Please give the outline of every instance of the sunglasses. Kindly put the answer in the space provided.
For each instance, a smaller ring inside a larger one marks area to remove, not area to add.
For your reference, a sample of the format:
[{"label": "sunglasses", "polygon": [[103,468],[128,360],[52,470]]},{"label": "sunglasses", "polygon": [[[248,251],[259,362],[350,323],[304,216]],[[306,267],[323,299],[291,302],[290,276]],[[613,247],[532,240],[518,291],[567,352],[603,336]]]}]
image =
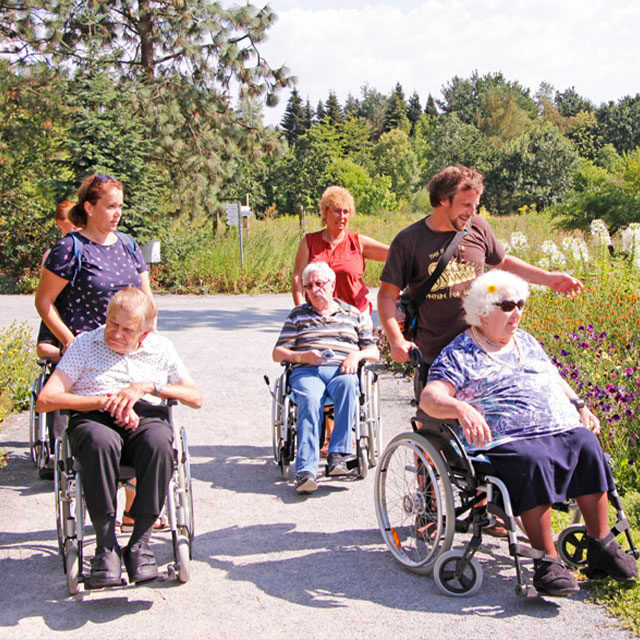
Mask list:
[{"label": "sunglasses", "polygon": [[303,285],[304,289],[311,290],[315,287],[316,288],[322,288],[328,283],[328,279],[323,281],[319,280],[320,281],[309,282]]},{"label": "sunglasses", "polygon": [[96,180],[98,180],[103,183],[105,183],[111,180],[117,183],[117,179],[113,176],[108,174],[96,174],[93,181],[92,182],[92,187]]},{"label": "sunglasses", "polygon": [[516,302],[512,300],[502,300],[504,301],[494,303],[495,306],[499,306],[502,310],[502,311],[507,313],[513,311],[517,306],[519,310],[522,310],[526,301],[522,299]]}]

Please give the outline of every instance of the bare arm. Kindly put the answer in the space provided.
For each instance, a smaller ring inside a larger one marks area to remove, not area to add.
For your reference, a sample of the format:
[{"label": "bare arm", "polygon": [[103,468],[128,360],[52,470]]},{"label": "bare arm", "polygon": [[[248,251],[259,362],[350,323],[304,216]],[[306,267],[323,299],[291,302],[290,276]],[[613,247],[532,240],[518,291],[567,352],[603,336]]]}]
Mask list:
[{"label": "bare arm", "polygon": [[35,297],[35,305],[38,312],[44,322],[61,343],[64,351],[74,339],[74,335],[62,320],[54,304],[55,301],[69,281],[56,275],[48,269],[44,268],[41,275]]},{"label": "bare arm", "polygon": [[514,256],[507,255],[495,268],[501,269],[516,274],[531,283],[543,285],[569,297],[573,297],[580,294],[584,287],[583,283],[576,278],[568,274],[560,272],[550,272],[530,264]]},{"label": "bare arm", "polygon": [[39,395],[36,404],[36,410],[40,412],[45,412],[63,409],[69,409],[79,411],[90,411],[103,409],[107,400],[107,396],[80,396],[69,392],[72,386],[72,381],[62,370],[56,369],[49,378]]},{"label": "bare arm", "polygon": [[397,318],[396,304],[397,298],[400,293],[400,289],[393,284],[382,281],[380,284],[377,301],[377,308],[379,317],[389,343],[391,356],[396,362],[406,362],[410,360],[409,352],[411,348],[416,346],[413,342],[407,341],[402,334]]},{"label": "bare arm", "polygon": [[364,235],[359,234],[358,236],[362,252],[364,258],[382,262],[386,261],[389,249],[389,246]]},{"label": "bare arm", "polygon": [[141,279],[141,290],[148,296],[153,299],[153,294],[150,285],[150,276],[148,270],[139,274]]},{"label": "bare arm", "polygon": [[309,261],[309,252],[306,240],[306,238],[303,238],[300,244],[295,258],[291,289],[294,305],[297,306],[303,304],[305,300],[304,291],[302,284],[302,273]]},{"label": "bare arm", "polygon": [[367,360],[375,363],[379,358],[379,352],[375,344],[355,352],[350,352],[342,363],[341,365],[340,372],[344,374],[353,374],[357,372],[359,364],[362,360]]},{"label": "bare arm", "polygon": [[483,416],[471,405],[455,398],[455,389],[449,382],[442,380],[435,380],[427,383],[422,392],[420,400],[420,408],[432,417],[440,419],[456,419],[462,427],[467,442],[475,447],[481,447],[492,440],[491,430]]},{"label": "bare arm", "polygon": [[[595,435],[599,435],[601,431],[600,421],[596,415],[592,413],[590,409],[585,404],[585,406],[577,410],[580,416],[580,420],[585,428],[592,430]],[[561,378],[561,386],[563,391],[570,400],[578,398],[577,394],[565,380]]]},{"label": "bare arm", "polygon": [[46,360],[51,363],[56,364],[61,358],[61,350],[56,346],[52,344],[45,342],[41,342],[36,345],[36,352],[38,358]]},{"label": "bare arm", "polygon": [[325,363],[325,359],[319,350],[315,349],[304,351],[298,351],[282,346],[276,346],[272,353],[272,357],[275,362],[288,362],[297,364],[320,365]]}]

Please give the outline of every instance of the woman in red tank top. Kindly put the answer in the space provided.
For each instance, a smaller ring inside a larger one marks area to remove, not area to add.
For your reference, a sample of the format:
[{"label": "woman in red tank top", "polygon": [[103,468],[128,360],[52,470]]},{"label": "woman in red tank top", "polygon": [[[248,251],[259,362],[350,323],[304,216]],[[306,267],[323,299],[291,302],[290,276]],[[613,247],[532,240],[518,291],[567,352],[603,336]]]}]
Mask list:
[{"label": "woman in red tank top", "polygon": [[389,246],[363,235],[348,231],[348,220],[355,212],[354,199],[347,189],[337,186],[330,186],[323,193],[320,204],[321,219],[325,226],[321,231],[308,234],[302,239],[296,256],[292,281],[292,293],[294,304],[301,305],[305,300],[301,279],[302,270],[310,261],[325,261],[336,274],[336,283],[335,296],[362,311],[371,310],[371,305],[366,296],[368,290],[362,278],[365,268],[365,258],[385,262]]}]

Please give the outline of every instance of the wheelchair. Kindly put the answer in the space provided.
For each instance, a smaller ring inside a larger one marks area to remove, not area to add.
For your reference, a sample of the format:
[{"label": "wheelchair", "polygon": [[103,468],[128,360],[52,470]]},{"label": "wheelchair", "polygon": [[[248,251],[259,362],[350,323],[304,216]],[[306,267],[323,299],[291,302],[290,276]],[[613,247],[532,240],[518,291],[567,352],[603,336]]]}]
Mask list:
[{"label": "wheelchair", "polygon": [[[380,530],[387,547],[398,562],[415,573],[426,575],[433,574],[436,585],[447,595],[457,597],[470,596],[480,589],[483,579],[482,567],[474,555],[481,545],[483,529],[493,525],[497,515],[504,520],[508,533],[509,552],[514,561],[517,577],[516,594],[525,597],[537,596],[534,585],[526,584],[521,567],[521,558],[539,558],[543,553],[517,541],[518,520],[514,517],[507,488],[497,476],[485,455],[469,456],[453,428],[445,424],[438,428],[430,428],[428,432],[417,432],[417,418],[412,418],[413,433],[400,434],[391,441],[382,455],[377,469],[375,485],[375,507]],[[562,511],[571,523],[555,540],[559,556],[568,566],[577,568],[586,564],[587,535],[585,526],[580,524],[576,504],[569,503],[552,506]],[[640,554],[635,548],[619,494],[616,490],[609,493],[609,499],[616,512],[616,521],[611,530],[616,535],[625,534],[630,553],[637,559]],[[455,533],[472,534],[463,549],[451,549]]]},{"label": "wheelchair", "polygon": [[39,394],[52,371],[52,367],[51,363],[43,359],[38,359],[37,363],[40,367],[40,372],[36,377],[33,382],[29,398],[29,435],[30,453],[31,459],[38,471],[40,478],[47,478],[47,466],[53,453],[50,449],[49,431],[47,425],[47,414],[42,412],[36,412],[35,405]]},{"label": "wheelchair", "polygon": [[[73,457],[66,432],[56,440],[54,484],[58,544],[69,595],[75,595],[88,574],[88,561],[83,554],[87,532],[87,515],[82,486],[82,472],[79,462]],[[193,499],[188,444],[184,426],[178,431],[172,418],[172,407],[178,402],[170,399],[167,403],[173,434],[173,471],[168,487],[165,507],[171,533],[174,562],[169,564],[167,575],[169,579],[178,579],[182,584],[190,580],[193,541],[195,537]],[[119,487],[126,486],[135,476],[135,468],[121,464],[119,471]]]},{"label": "wheelchair", "polygon": [[[378,378],[379,365],[360,361],[358,370],[359,394],[358,408],[352,429],[355,442],[355,458],[346,463],[349,470],[357,469],[357,478],[365,479],[368,469],[375,467],[382,449],[382,430],[380,418],[380,404]],[[289,479],[295,468],[297,417],[297,406],[289,381],[289,377],[293,367],[290,363],[283,362],[284,371],[274,382],[272,387],[269,378],[265,374],[264,379],[272,397],[272,445],[274,459],[284,480]],[[320,443],[324,442],[326,430],[326,417],[332,418],[333,406],[329,398],[325,404],[325,418],[320,436]]]}]

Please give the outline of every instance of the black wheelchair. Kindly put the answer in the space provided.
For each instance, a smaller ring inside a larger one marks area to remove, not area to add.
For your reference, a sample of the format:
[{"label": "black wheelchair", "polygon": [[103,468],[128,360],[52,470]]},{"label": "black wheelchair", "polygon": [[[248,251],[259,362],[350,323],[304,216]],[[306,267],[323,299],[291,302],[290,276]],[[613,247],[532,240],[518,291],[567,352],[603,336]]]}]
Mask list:
[{"label": "black wheelchair", "polygon": [[[364,479],[369,468],[375,467],[382,449],[382,430],[380,418],[380,404],[378,378],[379,365],[361,362],[358,369],[359,393],[358,409],[352,428],[353,437],[355,441],[355,454],[353,459],[347,462],[348,469],[356,471],[357,477]],[[274,459],[279,468],[283,479],[289,479],[295,467],[297,420],[297,407],[289,380],[293,366],[285,361],[283,373],[271,384],[268,376],[263,376],[272,397],[272,443]],[[324,442],[326,418],[332,418],[333,406],[329,399],[325,406],[325,420],[321,431],[320,442]]]},{"label": "black wheelchair", "polygon": [[[82,487],[82,472],[79,462],[73,457],[66,432],[56,440],[54,484],[58,544],[70,596],[76,594],[88,574],[89,562],[83,553],[88,532],[88,521]],[[171,400],[167,402],[170,422],[173,432],[173,471],[169,484],[165,507],[171,533],[174,562],[169,564],[167,574],[169,579],[176,579],[185,584],[190,578],[193,540],[195,535],[193,501],[189,454],[185,427],[178,430],[172,418],[172,408],[178,401]],[[135,476],[135,468],[121,464],[119,472],[119,485],[126,486]]]},{"label": "black wheelchair", "polygon": [[[411,419],[413,432],[397,435],[389,444],[380,458],[375,480],[375,507],[380,530],[387,546],[396,560],[413,572],[426,575],[433,574],[437,586],[446,594],[452,596],[470,596],[481,588],[483,577],[482,567],[474,555],[481,546],[483,530],[496,524],[496,516],[503,520],[507,529],[509,553],[513,558],[517,575],[516,593],[521,596],[534,596],[538,594],[532,584],[526,584],[521,567],[521,558],[540,558],[542,553],[517,540],[518,519],[514,517],[507,488],[497,476],[489,460],[483,455],[469,456],[453,428],[446,424],[419,432],[418,416]],[[574,502],[552,505],[567,525],[556,540],[559,557],[570,567],[586,566],[587,539],[585,526],[580,523],[579,512]],[[640,555],[632,541],[629,524],[618,491],[609,492],[609,499],[616,512],[616,521],[611,530],[615,536],[624,533],[629,547],[627,552],[636,558]],[[455,533],[471,534],[463,549],[451,549]]]}]

